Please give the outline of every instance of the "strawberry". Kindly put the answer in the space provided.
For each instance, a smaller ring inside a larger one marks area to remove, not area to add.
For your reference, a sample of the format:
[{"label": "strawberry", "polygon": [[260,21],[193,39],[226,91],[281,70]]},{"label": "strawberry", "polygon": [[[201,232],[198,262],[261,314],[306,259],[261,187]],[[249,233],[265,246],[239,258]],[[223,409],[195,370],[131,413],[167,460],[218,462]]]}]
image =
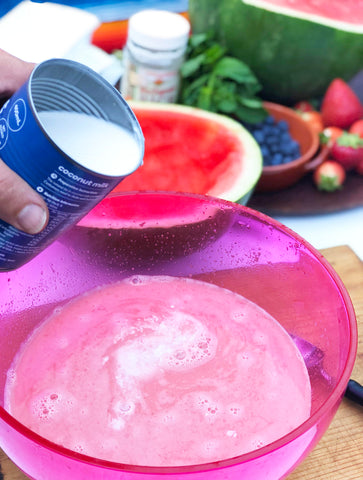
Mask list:
[{"label": "strawberry", "polygon": [[363,117],[363,106],[358,97],[345,81],[339,78],[335,78],[330,84],[323,98],[321,109],[322,119],[325,126],[335,126],[343,129],[347,129],[356,121]]},{"label": "strawberry", "polygon": [[363,138],[363,119],[359,120],[358,120],[351,125],[349,129],[349,133],[351,133],[356,134],[360,136],[360,138]]},{"label": "strawberry", "polygon": [[339,137],[338,137],[331,148],[330,152],[333,159],[340,163],[347,171],[355,168],[358,164],[363,158],[363,141],[358,135],[345,132]]},{"label": "strawberry", "polygon": [[341,188],[346,178],[346,174],[345,170],[340,163],[330,160],[326,160],[320,165],[316,168],[314,172],[313,177],[314,182],[320,191],[332,192],[337,190]]},{"label": "strawberry", "polygon": [[356,172],[361,175],[363,175],[363,159],[361,159],[358,163],[358,165],[356,167]]},{"label": "strawberry", "polygon": [[293,108],[299,112],[299,113],[303,112],[307,112],[314,111],[315,109],[311,103],[308,101],[304,100],[295,104]]},{"label": "strawberry", "polygon": [[344,130],[340,128],[336,127],[325,127],[319,136],[320,138],[320,142],[322,145],[326,145],[330,149],[338,137],[339,137],[343,134]]},{"label": "strawberry", "polygon": [[322,118],[320,112],[314,111],[304,111],[300,113],[299,110],[298,112],[305,122],[309,124],[314,131],[319,134],[323,130],[324,126],[322,120]]}]

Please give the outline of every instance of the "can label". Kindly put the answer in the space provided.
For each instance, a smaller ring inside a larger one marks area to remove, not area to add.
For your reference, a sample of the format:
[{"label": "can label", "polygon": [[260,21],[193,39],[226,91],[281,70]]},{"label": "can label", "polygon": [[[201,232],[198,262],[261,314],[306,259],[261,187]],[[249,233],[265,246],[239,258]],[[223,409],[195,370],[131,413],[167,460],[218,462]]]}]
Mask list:
[{"label": "can label", "polygon": [[[75,224],[112,190],[125,176],[107,176],[89,170],[63,152],[45,133],[34,107],[28,82],[0,109],[0,158],[19,175],[45,199],[49,210],[49,223],[43,231],[35,235],[30,235],[19,230],[0,220],[0,270],[10,270],[18,267],[28,261],[42,250],[66,229]],[[135,136],[135,142],[138,142],[140,156],[133,171],[142,163],[143,140],[140,128],[132,113],[126,109],[123,115],[129,115],[129,129]]]}]

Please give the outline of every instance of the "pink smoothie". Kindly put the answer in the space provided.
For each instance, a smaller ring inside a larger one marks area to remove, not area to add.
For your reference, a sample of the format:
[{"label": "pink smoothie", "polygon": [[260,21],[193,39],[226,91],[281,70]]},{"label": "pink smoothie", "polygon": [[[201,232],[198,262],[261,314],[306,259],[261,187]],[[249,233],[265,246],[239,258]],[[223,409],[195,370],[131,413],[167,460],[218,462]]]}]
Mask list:
[{"label": "pink smoothie", "polygon": [[304,362],[290,337],[270,315],[253,303],[230,291],[205,282],[183,278],[136,276],[124,281],[98,288],[78,297],[53,313],[31,336],[18,354],[8,374],[5,396],[7,410],[20,421],[41,435],[70,449],[96,457],[124,463],[155,466],[203,463],[236,456],[266,445],[291,431],[308,418],[311,404],[310,382]]}]

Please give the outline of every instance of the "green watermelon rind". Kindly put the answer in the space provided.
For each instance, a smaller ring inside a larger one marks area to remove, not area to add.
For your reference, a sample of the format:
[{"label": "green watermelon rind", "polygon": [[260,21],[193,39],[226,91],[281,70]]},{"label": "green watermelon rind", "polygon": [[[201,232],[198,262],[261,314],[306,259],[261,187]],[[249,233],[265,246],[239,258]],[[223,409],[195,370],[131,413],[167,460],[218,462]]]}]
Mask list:
[{"label": "green watermelon rind", "polygon": [[147,102],[131,101],[129,103],[135,114],[144,110],[164,111],[166,114],[171,111],[188,116],[189,115],[200,118],[214,123],[218,123],[229,130],[235,137],[237,141],[241,143],[243,155],[240,158],[240,172],[239,176],[229,175],[228,170],[225,174],[226,181],[221,178],[217,185],[207,192],[203,192],[203,194],[238,203],[245,205],[248,201],[262,173],[263,165],[263,159],[260,148],[258,144],[250,133],[237,121],[227,116],[188,106],[176,104]]},{"label": "green watermelon rind", "polygon": [[317,23],[317,18],[302,14],[297,17],[278,11],[267,10],[256,5],[247,4],[242,0],[225,0],[221,2],[213,0],[189,0],[189,13],[193,32],[197,33],[213,29],[221,42],[226,45],[230,54],[246,62],[258,78],[263,86],[262,95],[264,99],[291,105],[297,101],[322,96],[332,79],[339,77],[348,81],[363,67],[363,32],[356,26],[352,26],[349,32],[349,25],[328,20],[325,24]]}]

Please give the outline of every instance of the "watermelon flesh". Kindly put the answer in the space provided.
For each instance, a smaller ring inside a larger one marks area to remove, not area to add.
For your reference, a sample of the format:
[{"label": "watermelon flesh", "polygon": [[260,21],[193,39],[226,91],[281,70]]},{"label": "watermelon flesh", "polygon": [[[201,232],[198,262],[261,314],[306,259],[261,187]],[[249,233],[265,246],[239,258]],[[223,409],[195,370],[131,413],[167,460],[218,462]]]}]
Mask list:
[{"label": "watermelon flesh", "polygon": [[227,200],[246,203],[262,171],[262,159],[260,150],[253,138],[239,123],[221,115],[214,114],[190,107],[162,104],[141,103],[130,104],[139,122],[145,138],[144,164],[132,175],[127,177],[115,188],[113,192],[126,192],[142,190],[165,191],[174,191],[198,194],[207,194]]},{"label": "watermelon flesh", "polygon": [[229,54],[242,60],[250,67],[259,80],[263,88],[261,95],[263,99],[287,105],[292,105],[299,101],[323,96],[328,86],[333,79],[338,77],[348,81],[363,68],[363,4],[362,0],[229,0],[189,0],[189,14],[194,34],[213,30],[218,40],[226,47]]},{"label": "watermelon flesh", "polygon": [[343,23],[352,24],[350,28],[347,24],[346,28],[351,29],[355,25],[359,25],[362,32],[363,18],[363,0],[274,0],[264,0],[260,1],[246,0],[246,4],[260,5],[267,9],[273,10],[275,5],[280,12],[282,8],[286,9],[286,14],[299,15],[304,16],[305,13],[310,18],[317,16],[316,20],[324,23],[324,21],[328,22],[329,19]]},{"label": "watermelon flesh", "polygon": [[125,178],[115,191],[127,191],[141,189],[163,190],[167,191],[174,190],[195,193],[204,193],[213,189],[218,181],[221,171],[228,170],[232,178],[236,175],[239,164],[239,157],[243,156],[243,146],[223,125],[212,124],[206,120],[192,117],[185,123],[180,113],[172,112],[165,116],[164,112],[152,111],[146,111],[139,115],[136,111],[145,139],[145,149],[144,164],[132,175]]}]

